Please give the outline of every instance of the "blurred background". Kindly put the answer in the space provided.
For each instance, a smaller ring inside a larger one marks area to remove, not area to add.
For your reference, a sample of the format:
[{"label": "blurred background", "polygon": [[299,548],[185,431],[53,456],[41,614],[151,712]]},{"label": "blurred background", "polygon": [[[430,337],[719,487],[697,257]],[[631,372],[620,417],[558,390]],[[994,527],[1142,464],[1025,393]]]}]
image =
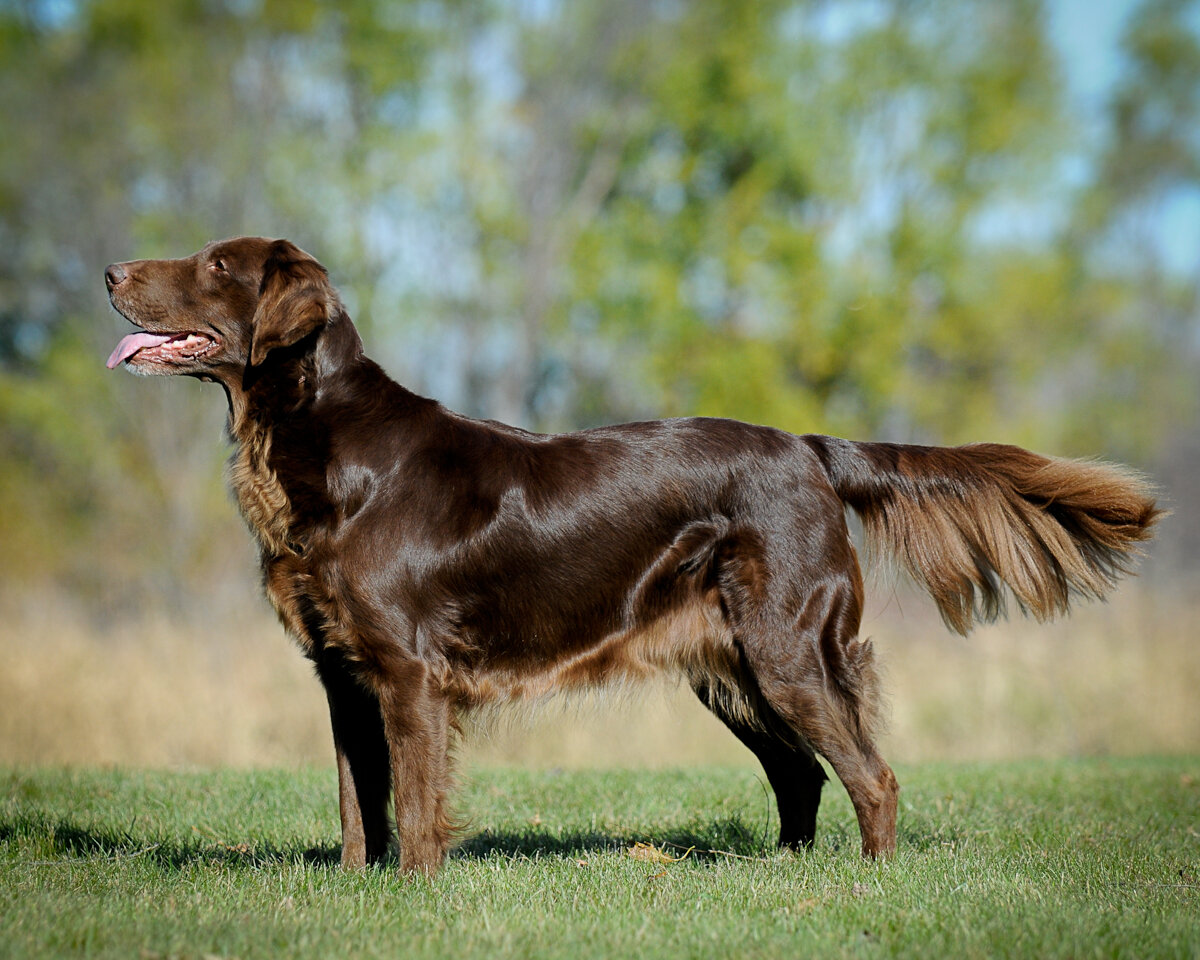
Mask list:
[{"label": "blurred background", "polygon": [[[404,384],[462,411],[548,431],[664,415],[710,414],[864,439],[953,444],[984,439],[1130,463],[1155,478],[1171,511],[1140,575],[1111,599],[1051,628],[1019,621],[955,639],[903,584],[875,576],[864,632],[877,641],[895,706],[885,751],[899,760],[1200,750],[1200,301],[1200,3],[1178,0],[495,0],[0,0],[0,763],[330,764],[324,695],[262,601],[251,543],[224,488],[224,395],[192,381],[138,381],[102,363],[128,325],[108,307],[101,271],[111,260],[187,255],[209,240],[245,233],[289,237],[328,266],[373,356]],[[571,766],[749,761],[749,755],[675,688],[663,695],[604,697],[467,738],[468,761]]]}]

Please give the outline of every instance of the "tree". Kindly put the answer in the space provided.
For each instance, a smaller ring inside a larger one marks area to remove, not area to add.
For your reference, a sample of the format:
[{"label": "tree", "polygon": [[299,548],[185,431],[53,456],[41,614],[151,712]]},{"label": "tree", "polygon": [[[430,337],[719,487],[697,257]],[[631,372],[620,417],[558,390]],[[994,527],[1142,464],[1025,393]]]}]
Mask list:
[{"label": "tree", "polygon": [[1036,4],[875,3],[861,20],[823,4],[705,4],[689,4],[645,58],[658,65],[647,89],[648,120],[597,226],[576,259],[576,289],[608,332],[641,352],[639,370],[658,390],[657,405],[676,412],[724,413],[805,429],[889,435],[898,439],[966,438],[980,432],[1035,439],[1046,420],[1071,416],[1061,403],[1051,411],[1014,410],[1009,402],[1051,362],[1080,346],[1077,320],[1062,313],[1071,274],[1049,224],[1021,233],[1021,217],[1046,199],[1037,186],[1050,180],[1064,125],[1056,85],[1056,64]]},{"label": "tree", "polygon": [[[1065,453],[1147,457],[1164,432],[1195,424],[1196,275],[1167,266],[1154,229],[1165,206],[1196,187],[1198,52],[1188,4],[1148,0],[1131,20],[1125,41],[1129,66],[1112,100],[1113,138],[1093,157],[1094,181],[1075,189],[1061,175],[1063,152],[1086,150],[1062,100],[1060,69],[1038,1],[879,0],[868,4],[813,0],[466,4],[458,0],[264,0],[262,4],[85,0],[72,4],[0,2],[0,245],[0,503],[7,550],[2,573],[13,582],[48,577],[121,608],[151,596],[203,602],[245,580],[245,542],[219,489],[219,449],[220,399],[187,382],[152,390],[104,372],[99,362],[125,326],[105,304],[99,273],[108,260],[189,253],[210,238],[246,232],[290,237],[328,264],[374,354],[409,385],[474,413],[554,429],[634,417],[703,413],[758,420],[791,429],[920,441],[1008,440]],[[142,543],[128,567],[95,561],[135,537]]]}]

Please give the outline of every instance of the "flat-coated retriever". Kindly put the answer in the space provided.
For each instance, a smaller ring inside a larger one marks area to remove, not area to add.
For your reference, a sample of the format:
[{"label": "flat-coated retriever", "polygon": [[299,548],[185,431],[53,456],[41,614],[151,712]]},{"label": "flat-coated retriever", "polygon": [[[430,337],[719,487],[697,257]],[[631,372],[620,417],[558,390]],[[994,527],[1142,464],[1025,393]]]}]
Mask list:
[{"label": "flat-coated retriever", "polygon": [[234,442],[229,482],[259,544],[266,591],[284,626],[314,663],[328,696],[338,766],[344,866],[355,867],[385,856],[391,832],[386,808],[392,791],[402,870],[436,871],[453,832],[447,812],[448,748],[458,710],[667,670],[681,671],[700,698],[761,761],[778,800],[781,845],[800,848],[812,843],[826,757],[853,801],[867,857],[895,850],[898,784],[871,740],[878,694],[871,644],[857,639],[864,587],[844,508],[858,512],[870,541],[894,554],[930,592],[948,626],[961,633],[1002,613],[1007,587],[1023,611],[1041,620],[1065,612],[1073,596],[1101,597],[1113,586],[1160,515],[1144,482],[1118,467],[1043,457],[1012,446],[982,443],[953,448],[853,442],[718,419],[676,419],[547,436],[455,414],[393,382],[364,354],[360,338],[320,263],[285,240],[243,238],[214,243],[188,258],[115,263],[104,271],[111,303],[142,331],[124,337],[107,362],[147,374],[185,374],[222,385]]}]

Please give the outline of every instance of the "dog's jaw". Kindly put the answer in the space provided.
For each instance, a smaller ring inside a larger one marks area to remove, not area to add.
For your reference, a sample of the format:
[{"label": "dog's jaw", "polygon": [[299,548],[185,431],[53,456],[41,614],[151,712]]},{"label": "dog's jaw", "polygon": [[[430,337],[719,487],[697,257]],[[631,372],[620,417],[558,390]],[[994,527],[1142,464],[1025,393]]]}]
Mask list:
[{"label": "dog's jaw", "polygon": [[[106,365],[110,370],[124,363],[136,372],[149,372],[174,373],[179,371],[170,368],[190,363],[213,351],[220,344],[212,335],[190,332],[171,334],[162,334],[143,331],[125,336],[109,356]],[[150,365],[159,365],[162,369],[156,370]]]}]

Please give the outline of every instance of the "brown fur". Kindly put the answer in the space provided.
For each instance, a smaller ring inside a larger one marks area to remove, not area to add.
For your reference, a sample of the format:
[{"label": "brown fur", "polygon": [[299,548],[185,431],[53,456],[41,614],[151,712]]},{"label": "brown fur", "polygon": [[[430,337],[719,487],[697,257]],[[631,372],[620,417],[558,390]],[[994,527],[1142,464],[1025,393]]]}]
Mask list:
[{"label": "brown fur", "polygon": [[1047,458],[1016,447],[981,443],[951,449],[884,444],[858,444],[846,449],[843,441],[842,459],[829,459],[835,489],[861,516],[869,542],[877,553],[897,556],[914,578],[928,588],[948,626],[965,635],[977,619],[988,622],[1003,614],[1006,585],[1024,612],[1042,621],[1068,612],[1071,597],[1103,598],[1136,558],[1138,544],[1148,538],[1159,514],[1147,484],[1131,472],[1116,465]]},{"label": "brown fur", "polygon": [[328,696],[339,776],[344,866],[355,867],[384,857],[391,832],[387,812],[390,792],[404,870],[433,871],[441,864],[451,836],[449,747],[459,713],[485,705],[667,673],[682,674],[707,706],[759,757],[778,799],[781,843],[798,848],[812,843],[826,759],[847,789],[858,817],[865,856],[894,850],[898,784],[872,742],[879,697],[872,645],[858,639],[864,588],[843,508],[856,509],[874,546],[895,554],[929,590],[950,627],[962,632],[1001,613],[1007,588],[1023,611],[1041,619],[1063,613],[1074,595],[1101,597],[1125,570],[1159,514],[1143,482],[1116,467],[1049,459],[1012,447],[977,445],[951,449],[851,442],[711,419],[657,421],[548,437],[462,417],[397,385],[362,353],[361,341],[320,264],[286,241],[245,238],[210,245],[189,259],[115,264],[105,272],[112,302],[129,320],[171,341],[127,340],[113,358],[138,372],[184,374],[221,383],[230,405],[230,433],[237,446],[228,479],[259,546],[266,592],[286,628],[314,664]]}]

